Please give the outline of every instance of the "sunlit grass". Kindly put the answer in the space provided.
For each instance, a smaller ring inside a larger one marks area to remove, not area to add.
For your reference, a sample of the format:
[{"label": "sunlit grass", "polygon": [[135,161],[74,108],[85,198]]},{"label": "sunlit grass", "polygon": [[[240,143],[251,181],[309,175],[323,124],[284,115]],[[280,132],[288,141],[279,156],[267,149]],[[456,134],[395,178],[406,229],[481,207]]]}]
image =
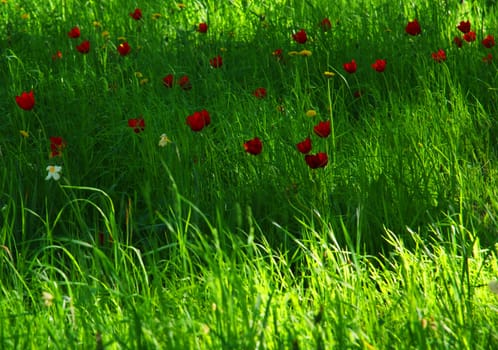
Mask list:
[{"label": "sunlit grass", "polygon": [[[474,1],[397,3],[335,1],[260,1],[124,2],[66,1],[41,3],[8,1],[0,3],[0,62],[0,112],[4,126],[0,140],[0,348],[73,348],[326,349],[330,348],[491,349],[498,346],[496,289],[497,267],[496,134],[497,93],[496,46],[486,47],[481,41],[498,27],[495,7]],[[457,47],[453,39],[463,35],[457,26],[468,19],[477,39]],[[295,145],[309,137],[312,155],[325,154],[328,159],[307,160]],[[406,24],[416,19],[421,27],[420,35],[407,34]],[[205,110],[210,118],[187,122],[187,117]],[[72,39],[68,34],[77,25],[81,36]],[[378,60],[385,60],[385,70],[371,67]],[[247,144],[254,139],[262,140],[262,149]],[[129,53],[117,50],[124,42],[130,45]],[[90,41],[88,52],[78,45]]]}]

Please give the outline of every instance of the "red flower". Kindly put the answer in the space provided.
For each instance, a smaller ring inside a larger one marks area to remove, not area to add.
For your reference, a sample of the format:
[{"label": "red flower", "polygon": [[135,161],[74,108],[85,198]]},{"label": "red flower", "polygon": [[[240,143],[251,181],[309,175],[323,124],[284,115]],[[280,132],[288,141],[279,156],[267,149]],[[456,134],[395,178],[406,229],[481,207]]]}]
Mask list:
[{"label": "red flower", "polygon": [[79,38],[80,36],[80,29],[76,26],[72,28],[68,33],[69,38],[75,39],[73,38]]},{"label": "red flower", "polygon": [[434,61],[439,63],[446,60],[446,55],[444,50],[443,49],[439,49],[438,51],[431,54]]},{"label": "red flower", "polygon": [[419,23],[417,19],[415,19],[412,21],[407,23],[405,30],[407,34],[414,36],[421,34],[421,28]]},{"label": "red flower", "polygon": [[199,23],[198,25],[197,32],[202,33],[206,33],[208,29],[208,25],[207,24],[203,22],[204,23]]},{"label": "red flower", "polygon": [[321,29],[325,32],[331,29],[332,25],[330,20],[328,18],[324,18],[320,23],[320,25]]},{"label": "red flower", "polygon": [[134,20],[140,20],[142,18],[142,14],[141,9],[137,8],[133,12],[129,14]]},{"label": "red flower", "polygon": [[472,42],[476,40],[476,33],[472,31],[468,31],[470,32],[464,34],[463,37],[464,40],[468,42]]},{"label": "red flower", "polygon": [[352,61],[343,64],[344,69],[349,73],[355,73],[357,69],[357,65],[354,59],[352,59]]},{"label": "red flower", "polygon": [[453,41],[458,48],[461,48],[463,44],[462,38],[461,40],[459,37],[455,36],[453,40]]},{"label": "red flower", "polygon": [[87,54],[89,52],[90,48],[90,42],[87,40],[86,40],[81,43],[81,44],[76,46],[76,48],[79,52],[83,54]]},{"label": "red flower", "polygon": [[293,34],[292,33],[292,38],[298,43],[302,44],[306,43],[307,39],[307,35],[305,31],[302,28],[301,30]]},{"label": "red flower", "polygon": [[261,87],[258,88],[254,90],[253,95],[257,98],[261,99],[266,97],[267,92],[265,88]]},{"label": "red flower", "polygon": [[50,137],[50,148],[51,150],[50,157],[54,157],[62,155],[62,151],[66,146],[66,142],[61,138],[63,137]]},{"label": "red flower", "polygon": [[134,128],[133,129],[135,133],[139,133],[142,131],[144,131],[145,126],[145,122],[143,118],[141,117],[139,118],[129,119],[128,122],[128,126],[132,128]]},{"label": "red flower", "polygon": [[196,132],[202,130],[205,126],[209,125],[211,121],[210,116],[207,110],[203,109],[203,110],[199,112],[195,112],[191,115],[186,118],[186,123],[192,130]]},{"label": "red flower", "polygon": [[183,90],[189,90],[193,87],[192,86],[190,82],[189,78],[187,75],[183,75],[178,81],[178,83]]},{"label": "red flower", "polygon": [[471,27],[471,24],[469,20],[465,21],[461,21],[459,25],[457,26],[458,30],[459,30],[464,34],[469,32]]},{"label": "red flower", "polygon": [[22,92],[20,96],[16,96],[15,98],[16,102],[21,109],[25,110],[29,110],[33,109],[35,102],[33,91],[28,92],[30,93],[24,92]]},{"label": "red flower", "polygon": [[331,124],[330,120],[328,121],[322,121],[315,125],[313,129],[316,135],[317,135],[320,137],[324,138],[328,137],[331,131]]},{"label": "red flower", "polygon": [[253,155],[257,155],[261,153],[262,149],[262,141],[257,137],[253,138],[253,139],[246,141],[243,145],[246,152]]},{"label": "red flower", "polygon": [[297,143],[296,146],[299,152],[306,154],[310,152],[312,148],[311,140],[308,136],[304,141]]},{"label": "red flower", "polygon": [[171,74],[169,74],[163,78],[163,83],[166,87],[171,88],[173,86],[174,82],[174,76]]},{"label": "red flower", "polygon": [[482,41],[482,45],[486,47],[487,48],[492,48],[495,44],[495,40],[493,35],[487,35]]},{"label": "red flower", "polygon": [[314,155],[305,155],[305,160],[309,167],[313,169],[324,167],[327,165],[328,161],[328,157],[326,153],[320,152]]},{"label": "red flower", "polygon": [[213,68],[217,68],[221,67],[223,63],[222,61],[222,57],[219,55],[209,60],[210,64]]},{"label": "red flower", "polygon": [[276,61],[280,61],[283,57],[283,50],[281,48],[274,50],[272,53],[272,55],[278,60]]},{"label": "red flower", "polygon": [[131,48],[128,42],[124,42],[120,44],[119,44],[117,48],[118,51],[121,56],[125,56],[130,52]]},{"label": "red flower", "polygon": [[385,70],[386,64],[386,60],[381,59],[377,59],[371,66],[372,66],[372,68],[378,72],[383,72]]},{"label": "red flower", "polygon": [[58,50],[53,56],[52,54],[52,60],[54,61],[58,59],[62,59],[62,52]]},{"label": "red flower", "polygon": [[487,63],[491,63],[493,59],[493,57],[491,53],[488,53],[487,56],[483,57],[482,60],[483,62]]},{"label": "red flower", "polygon": [[206,126],[210,124],[211,123],[211,119],[208,111],[204,109],[199,112],[203,118],[205,122],[205,124]]}]

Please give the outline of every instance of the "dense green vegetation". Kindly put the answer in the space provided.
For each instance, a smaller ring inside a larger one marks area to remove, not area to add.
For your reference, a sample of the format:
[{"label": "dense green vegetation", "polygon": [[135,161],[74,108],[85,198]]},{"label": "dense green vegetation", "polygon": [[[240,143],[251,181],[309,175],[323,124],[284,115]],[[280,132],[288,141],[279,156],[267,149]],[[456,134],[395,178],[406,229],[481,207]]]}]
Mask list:
[{"label": "dense green vegetation", "polygon": [[498,88],[497,53],[498,18],[494,1],[357,1],[190,1],[183,4],[169,1],[1,1],[0,6],[0,113],[3,124],[0,140],[0,348],[194,349],[493,349],[498,347],[498,254],[497,145]]}]

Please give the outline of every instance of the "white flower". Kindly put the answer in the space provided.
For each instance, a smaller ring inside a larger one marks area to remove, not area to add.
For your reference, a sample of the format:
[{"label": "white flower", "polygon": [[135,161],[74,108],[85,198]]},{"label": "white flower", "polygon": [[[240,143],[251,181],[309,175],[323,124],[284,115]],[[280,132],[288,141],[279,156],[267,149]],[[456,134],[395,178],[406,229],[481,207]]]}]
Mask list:
[{"label": "white flower", "polygon": [[60,179],[60,173],[62,169],[62,167],[61,166],[53,165],[48,165],[46,169],[48,173],[47,177],[44,179],[47,180],[53,179],[56,181]]},{"label": "white flower", "polygon": [[160,137],[159,143],[157,144],[161,147],[164,147],[168,144],[172,142],[168,137],[167,135],[163,133]]},{"label": "white flower", "polygon": [[493,280],[488,283],[488,286],[491,291],[492,292],[496,294],[498,294],[498,280]]},{"label": "white flower", "polygon": [[53,305],[53,302],[55,298],[51,293],[44,291],[42,293],[42,299],[44,303],[45,306],[49,307]]}]

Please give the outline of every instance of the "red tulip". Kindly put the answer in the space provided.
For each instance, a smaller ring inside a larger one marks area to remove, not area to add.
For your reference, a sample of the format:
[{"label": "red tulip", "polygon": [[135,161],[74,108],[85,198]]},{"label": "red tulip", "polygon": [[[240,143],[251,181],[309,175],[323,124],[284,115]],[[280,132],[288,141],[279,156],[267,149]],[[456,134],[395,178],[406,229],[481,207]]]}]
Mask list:
[{"label": "red tulip", "polygon": [[174,82],[174,76],[171,74],[169,74],[163,78],[163,83],[166,87],[171,88],[173,86]]},{"label": "red tulip", "polygon": [[246,152],[253,155],[257,155],[261,153],[262,149],[262,141],[257,137],[254,138],[245,142],[244,145],[243,145]]},{"label": "red tulip", "polygon": [[320,28],[321,26],[322,30],[326,32],[326,31],[330,30],[332,26],[331,22],[328,18],[324,18],[320,23]]},{"label": "red tulip", "polygon": [[305,155],[305,160],[309,167],[313,169],[324,167],[327,165],[328,161],[328,157],[326,153],[320,152],[314,155]]},{"label": "red tulip", "polygon": [[472,42],[476,40],[476,33],[473,31],[469,31],[463,35],[463,39],[467,42]]},{"label": "red tulip", "polygon": [[208,111],[204,109],[199,112],[203,118],[206,126],[210,124],[211,123],[211,119]]},{"label": "red tulip", "polygon": [[54,157],[59,156],[62,154],[62,150],[66,147],[66,143],[63,139],[62,137],[50,137],[50,146],[51,150],[50,157]]},{"label": "red tulip", "polygon": [[79,52],[83,54],[87,54],[89,52],[90,48],[90,42],[87,40],[86,40],[81,43],[81,44],[76,46],[76,48]]},{"label": "red tulip", "polygon": [[354,59],[350,62],[344,63],[343,66],[346,71],[351,74],[356,72],[357,68],[357,65]]},{"label": "red tulip", "polygon": [[120,44],[119,44],[117,48],[118,51],[121,56],[125,56],[130,52],[131,48],[128,42],[124,42]]},{"label": "red tulip", "polygon": [[143,118],[141,117],[139,118],[129,119],[128,122],[128,126],[132,128],[134,128],[133,129],[135,133],[139,133],[142,131],[144,131],[145,126],[145,122]]},{"label": "red tulip", "polygon": [[382,59],[378,59],[371,65],[372,67],[372,68],[378,72],[383,72],[385,69],[386,65],[386,61]]},{"label": "red tulip", "polygon": [[15,98],[16,102],[21,109],[26,110],[30,110],[34,108],[35,102],[33,91],[28,92],[30,93],[24,92],[22,92],[20,96],[16,96]]},{"label": "red tulip", "polygon": [[208,29],[208,25],[207,24],[203,22],[204,23],[199,23],[198,25],[197,32],[202,33],[206,33]]},{"label": "red tulip", "polygon": [[307,35],[305,31],[302,28],[301,30],[293,34],[292,33],[292,38],[298,43],[302,44],[306,43],[307,39]]},{"label": "red tulip", "polygon": [[446,59],[446,54],[444,50],[440,49],[438,51],[431,54],[434,61],[439,63],[445,61]]},{"label": "red tulip", "polygon": [[329,136],[331,131],[331,124],[330,120],[328,121],[322,121],[315,125],[313,131],[314,129],[315,134],[319,136],[320,137],[325,138]]},{"label": "red tulip", "polygon": [[459,48],[461,48],[463,44],[462,38],[461,40],[459,37],[455,36],[453,40],[454,44]]},{"label": "red tulip", "polygon": [[283,57],[283,50],[279,48],[275,50],[272,53],[272,55],[278,60],[276,61],[280,61]]},{"label": "red tulip", "polygon": [[210,64],[213,68],[217,68],[221,67],[223,63],[222,61],[222,57],[219,55],[209,60]]},{"label": "red tulip", "polygon": [[495,40],[493,35],[487,35],[482,41],[483,46],[485,46],[487,48],[492,48],[495,44]]},{"label": "red tulip", "polygon": [[493,57],[491,53],[488,53],[487,56],[483,57],[482,60],[483,62],[487,63],[491,63],[493,61]]},{"label": "red tulip", "polygon": [[469,20],[465,21],[461,21],[459,25],[457,26],[458,30],[459,30],[464,34],[469,32],[471,28],[471,24]]},{"label": "red tulip", "polygon": [[199,112],[195,112],[191,115],[186,118],[186,123],[191,129],[193,131],[197,132],[201,130],[206,126],[210,124],[211,120],[208,111],[204,109],[205,110],[203,110]]},{"label": "red tulip", "polygon": [[254,90],[253,95],[257,98],[261,99],[266,97],[267,92],[265,88],[261,87],[258,88]]},{"label": "red tulip", "polygon": [[304,141],[297,143],[296,146],[299,152],[306,154],[310,152],[312,148],[311,140],[308,136]]},{"label": "red tulip", "polygon": [[52,55],[52,60],[54,61],[58,59],[62,59],[62,53],[59,49],[55,54]]},{"label": "red tulip", "polygon": [[408,24],[406,26],[405,31],[410,35],[415,36],[421,34],[421,28],[419,23],[417,19],[412,20],[414,21],[408,22]]},{"label": "red tulip", "polygon": [[192,86],[190,82],[189,78],[187,75],[183,75],[178,81],[178,85],[184,90],[189,90],[193,87]]},{"label": "red tulip", "polygon": [[133,12],[129,14],[131,18],[132,17],[135,20],[140,20],[142,18],[142,14],[141,9],[137,8]]},{"label": "red tulip", "polygon": [[80,36],[80,29],[76,26],[75,26],[68,32],[68,36],[73,39],[75,38],[79,38]]}]

